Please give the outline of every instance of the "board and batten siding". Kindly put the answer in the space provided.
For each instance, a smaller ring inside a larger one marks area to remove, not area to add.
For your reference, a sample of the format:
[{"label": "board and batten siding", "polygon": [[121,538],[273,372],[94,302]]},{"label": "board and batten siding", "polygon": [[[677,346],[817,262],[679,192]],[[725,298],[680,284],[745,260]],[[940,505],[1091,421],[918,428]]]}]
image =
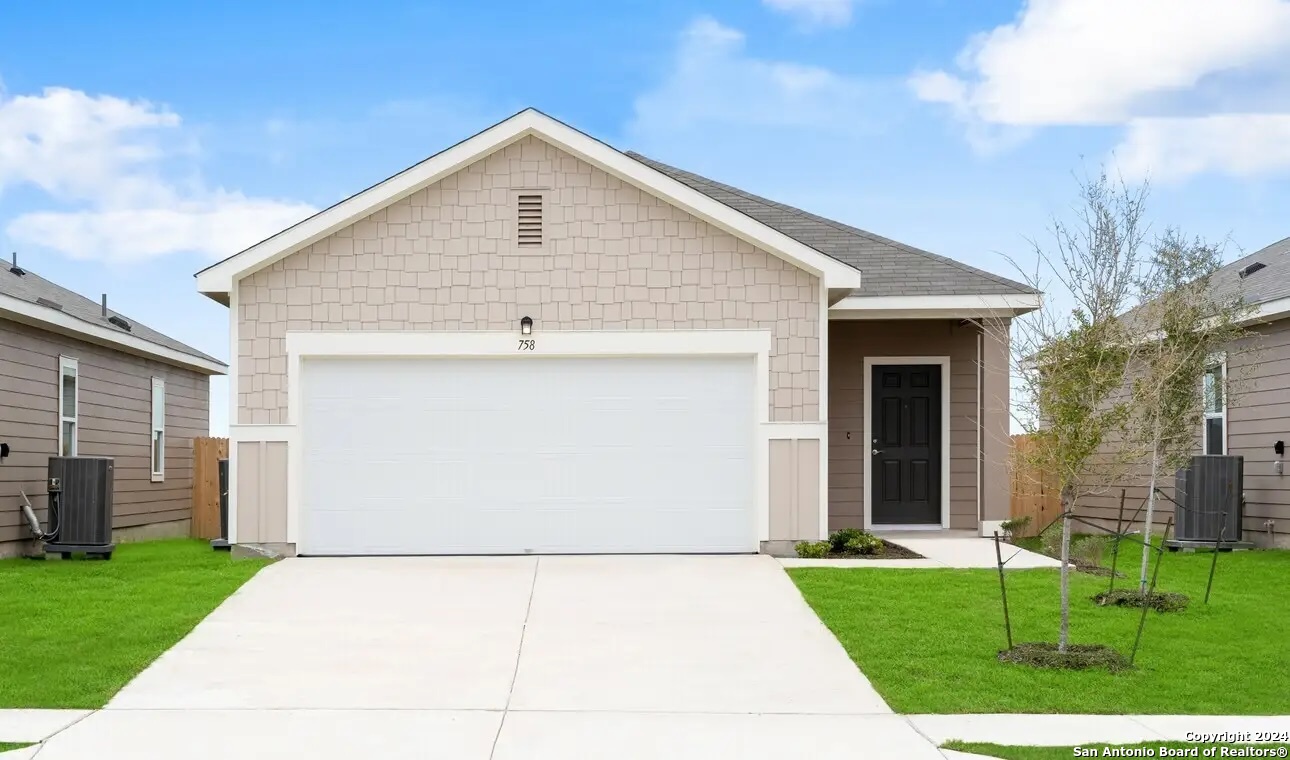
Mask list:
[{"label": "board and batten siding", "polygon": [[[552,330],[649,330],[768,329],[772,334],[769,420],[814,422],[820,420],[819,367],[820,279],[530,135],[236,283],[238,336],[237,423],[289,425],[285,341],[287,331],[517,330],[521,317],[532,317],[535,337]],[[514,230],[518,192],[541,194],[543,245],[533,248],[516,246]]]},{"label": "board and batten siding", "polygon": [[[1255,333],[1228,352],[1228,376],[1232,386],[1227,413],[1228,454],[1244,456],[1244,491],[1246,502],[1243,525],[1245,539],[1261,546],[1290,547],[1290,457],[1280,457],[1285,464],[1282,476],[1274,473],[1274,443],[1279,440],[1290,444],[1290,319],[1285,319],[1249,328]],[[1135,461],[1122,468],[1119,477],[1101,477],[1102,468],[1095,466],[1089,479],[1090,494],[1080,499],[1076,512],[1113,527],[1117,519],[1120,489],[1125,489],[1126,517],[1133,516],[1148,494],[1148,462]],[[1172,503],[1162,498],[1153,522],[1161,530],[1174,511]],[[1173,497],[1175,473],[1167,472],[1161,476],[1160,490]],[[1202,453],[1200,433],[1197,429],[1196,454]],[[1141,527],[1141,518],[1133,526]]]},{"label": "board and batten siding", "polygon": [[[113,525],[116,530],[191,519],[192,438],[209,434],[209,380],[206,375],[55,334],[24,324],[0,319],[0,440],[10,444],[10,455],[0,463],[0,555],[17,553],[31,536],[19,508],[20,490],[26,492],[42,521],[47,525],[47,462],[58,450],[59,356],[66,356],[79,361],[78,455],[111,457],[115,460]],[[151,482],[151,398],[153,377],[165,378],[165,481]]]},{"label": "board and batten siding", "polygon": [[[946,356],[950,358],[949,378],[942,378],[942,392],[950,393],[950,481],[941,487],[950,489],[950,529],[978,528],[977,489],[982,488],[984,517],[988,520],[1007,520],[1009,510],[1008,473],[1010,446],[1009,433],[1007,344],[997,339],[1000,325],[989,325],[983,340],[984,381],[978,384],[978,340],[982,330],[973,324],[959,324],[958,320],[924,320],[890,321],[832,321],[829,326],[829,530],[864,526],[864,504],[865,470],[872,446],[864,437],[864,419],[870,412],[864,405],[865,357]],[[978,427],[978,397],[983,405],[984,432]],[[984,452],[978,471],[978,435]]]}]

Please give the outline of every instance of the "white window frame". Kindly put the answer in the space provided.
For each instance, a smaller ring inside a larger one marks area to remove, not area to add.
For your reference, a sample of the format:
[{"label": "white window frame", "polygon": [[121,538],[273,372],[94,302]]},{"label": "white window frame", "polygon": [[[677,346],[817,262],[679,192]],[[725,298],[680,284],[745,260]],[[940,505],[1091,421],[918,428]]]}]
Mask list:
[{"label": "white window frame", "polygon": [[[165,382],[163,378],[152,377],[152,386],[150,416],[150,439],[149,443],[151,468],[151,482],[164,482],[165,466],[165,447],[166,443],[165,424]],[[160,434],[160,448],[156,443]]]},{"label": "white window frame", "polygon": [[[79,394],[80,380],[78,360],[71,357],[59,356],[59,371],[56,389],[58,401],[57,456],[64,456],[64,429],[65,423],[72,422],[72,438],[68,456],[77,456],[78,452],[79,424]],[[71,415],[67,415],[64,402],[64,379],[70,371],[74,379],[74,408]]]},{"label": "white window frame", "polygon": [[[1227,390],[1228,380],[1228,372],[1227,359],[1225,355],[1211,356],[1206,366],[1202,380],[1203,411],[1202,418],[1201,443],[1201,450],[1203,454],[1208,454],[1208,422],[1212,419],[1220,419],[1222,423],[1221,448],[1220,454],[1224,455],[1228,454],[1228,394]],[[1210,372],[1216,367],[1220,370],[1219,388],[1221,407],[1217,413],[1209,410],[1209,395],[1205,387],[1205,378],[1209,377]]]}]

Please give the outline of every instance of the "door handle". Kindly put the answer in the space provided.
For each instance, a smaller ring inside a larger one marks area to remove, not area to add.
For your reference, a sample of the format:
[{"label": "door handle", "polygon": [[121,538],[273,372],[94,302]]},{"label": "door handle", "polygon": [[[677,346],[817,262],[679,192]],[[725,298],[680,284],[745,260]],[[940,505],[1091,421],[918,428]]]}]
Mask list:
[{"label": "door handle", "polygon": [[872,454],[876,456],[877,455],[881,454],[882,452],[881,450],[874,448],[876,449],[872,449]]}]

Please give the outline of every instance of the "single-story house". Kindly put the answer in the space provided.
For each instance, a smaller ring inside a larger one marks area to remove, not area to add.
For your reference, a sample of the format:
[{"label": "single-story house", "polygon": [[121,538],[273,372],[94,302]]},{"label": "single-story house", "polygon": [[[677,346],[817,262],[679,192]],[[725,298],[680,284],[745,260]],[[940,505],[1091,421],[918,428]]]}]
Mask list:
[{"label": "single-story house", "polygon": [[[1249,336],[1214,358],[1200,389],[1205,409],[1196,435],[1196,454],[1223,454],[1243,456],[1243,535],[1238,539],[1264,547],[1290,548],[1290,481],[1285,472],[1285,447],[1290,440],[1290,237],[1225,265],[1211,277],[1211,290],[1217,300],[1239,297],[1250,308],[1245,320]],[[1148,494],[1147,461],[1133,463],[1115,478],[1100,483],[1095,475],[1091,482],[1092,493],[1079,501],[1078,512],[1113,527],[1118,519],[1120,490],[1126,493],[1126,520],[1133,516]],[[1159,530],[1174,511],[1172,503],[1163,499],[1155,521]],[[1175,476],[1166,472],[1159,488],[1172,498]]]},{"label": "single-story house", "polygon": [[231,541],[304,555],[638,552],[781,552],[840,527],[990,530],[1009,515],[1007,336],[980,328],[982,318],[1005,320],[1038,307],[1040,294],[1022,284],[615,148],[532,109],[525,110],[195,275],[199,292],[231,307]]},{"label": "single-story house", "polygon": [[97,303],[20,267],[14,262],[0,262],[0,444],[7,444],[8,454],[0,459],[0,557],[24,554],[37,549],[21,511],[21,493],[26,493],[46,529],[50,527],[47,511],[47,467],[50,456],[90,456],[114,458],[113,527],[117,539],[188,535],[191,515],[194,437],[209,435],[209,376],[228,371],[222,362],[108,308],[106,297]]}]

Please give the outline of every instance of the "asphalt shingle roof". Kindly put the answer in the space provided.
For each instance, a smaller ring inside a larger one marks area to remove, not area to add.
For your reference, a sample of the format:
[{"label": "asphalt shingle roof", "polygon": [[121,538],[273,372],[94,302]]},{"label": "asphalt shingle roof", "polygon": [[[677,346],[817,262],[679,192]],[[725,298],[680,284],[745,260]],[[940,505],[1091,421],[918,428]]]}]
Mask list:
[{"label": "asphalt shingle roof", "polygon": [[629,151],[627,155],[720,202],[812,248],[862,271],[862,287],[853,293],[858,296],[1031,294],[1039,292],[1028,286],[927,251],[912,247],[867,231],[758,196]]},{"label": "asphalt shingle roof", "polygon": [[[43,278],[24,268],[25,274],[20,276],[11,271],[9,262],[0,262],[0,293],[55,311],[59,311],[82,321],[137,337],[148,342],[205,360],[223,364],[219,360],[185,344],[171,338],[116,311],[109,309],[108,316],[118,316],[126,320],[131,326],[131,330],[127,331],[110,322],[103,316],[101,303],[94,301]],[[60,304],[61,310],[41,304],[38,298]]]},{"label": "asphalt shingle roof", "polygon": [[[1242,296],[1245,303],[1253,305],[1290,296],[1290,236],[1280,241],[1225,265],[1211,276],[1211,292],[1215,298],[1224,299]],[[1256,262],[1263,263],[1265,267],[1252,273],[1243,280],[1238,273],[1247,266]]]}]

